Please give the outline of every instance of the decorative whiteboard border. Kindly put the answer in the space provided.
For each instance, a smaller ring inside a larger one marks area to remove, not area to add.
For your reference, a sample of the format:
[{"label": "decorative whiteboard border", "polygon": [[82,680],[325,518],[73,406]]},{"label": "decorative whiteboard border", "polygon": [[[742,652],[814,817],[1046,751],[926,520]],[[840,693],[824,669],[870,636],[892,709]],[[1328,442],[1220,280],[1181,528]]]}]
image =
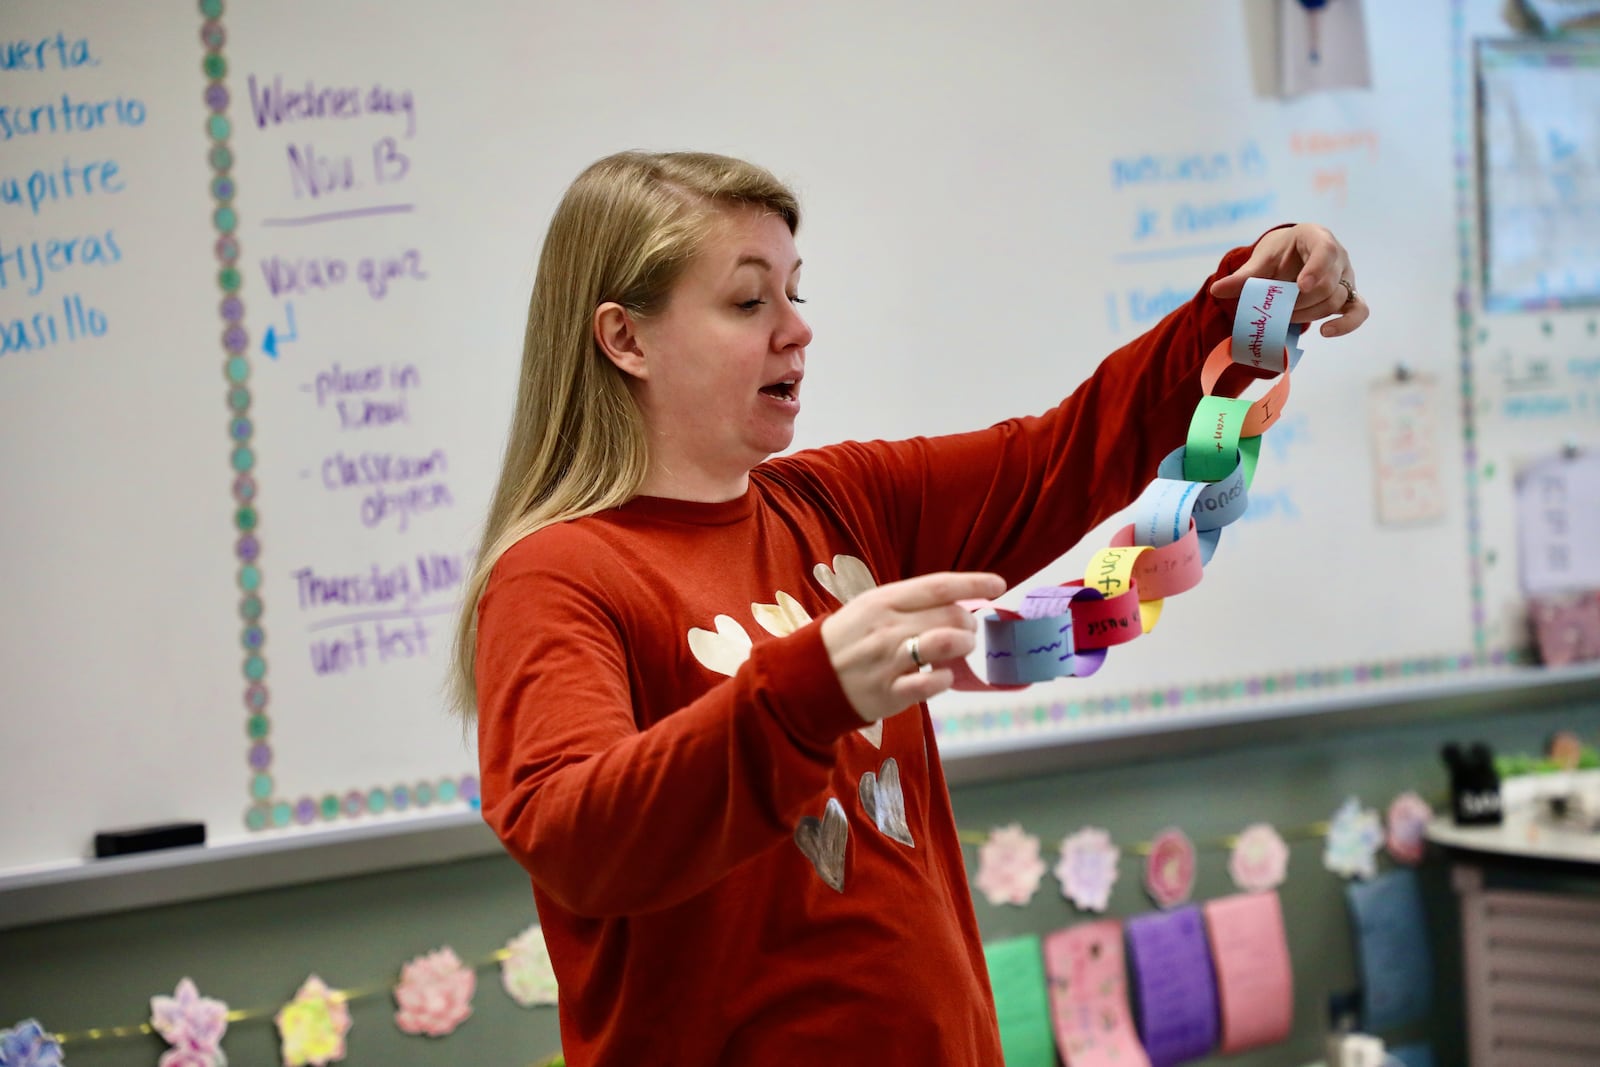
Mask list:
[{"label": "decorative whiteboard border", "polygon": [[325,824],[369,814],[478,802],[478,781],[473,775],[393,785],[328,791],[317,797],[305,794],[293,800],[276,795],[271,740],[263,616],[261,553],[251,411],[249,338],[240,291],[242,283],[231,134],[223,0],[200,0],[206,126],[217,261],[227,398],[237,560],[246,724],[249,803],[244,814],[244,826],[252,831]]}]

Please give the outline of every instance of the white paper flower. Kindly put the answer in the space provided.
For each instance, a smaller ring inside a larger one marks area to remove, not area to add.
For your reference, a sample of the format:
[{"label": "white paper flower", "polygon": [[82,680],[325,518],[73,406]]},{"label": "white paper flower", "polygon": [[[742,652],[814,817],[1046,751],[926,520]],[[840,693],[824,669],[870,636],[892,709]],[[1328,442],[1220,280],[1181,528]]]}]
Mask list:
[{"label": "white paper flower", "polygon": [[1064,838],[1060,847],[1060,858],[1054,871],[1061,884],[1063,895],[1081,910],[1103,912],[1108,905],[1110,892],[1118,877],[1120,853],[1105,830],[1088,827]]},{"label": "white paper flower", "polygon": [[555,1005],[558,998],[557,982],[541,927],[535,923],[507,943],[501,969],[502,983],[508,995],[521,1006],[528,1007],[539,1004]]},{"label": "white paper flower", "polygon": [[1356,877],[1369,880],[1376,875],[1376,854],[1385,839],[1378,815],[1372,809],[1361,809],[1356,797],[1350,797],[1340,807],[1331,821],[1324,854],[1324,863],[1328,870],[1347,878]]}]

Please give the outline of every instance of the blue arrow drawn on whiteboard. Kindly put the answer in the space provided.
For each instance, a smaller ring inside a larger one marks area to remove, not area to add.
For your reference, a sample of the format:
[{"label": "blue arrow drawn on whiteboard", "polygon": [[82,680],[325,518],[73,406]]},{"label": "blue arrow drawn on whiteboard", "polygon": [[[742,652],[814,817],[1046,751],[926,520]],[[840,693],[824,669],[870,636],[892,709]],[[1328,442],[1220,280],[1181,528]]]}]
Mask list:
[{"label": "blue arrow drawn on whiteboard", "polygon": [[287,320],[287,326],[285,332],[279,333],[274,326],[269,325],[264,334],[262,342],[262,349],[271,358],[276,359],[278,355],[278,347],[280,343],[297,340],[297,329],[294,316],[292,303],[286,303],[285,308]]}]

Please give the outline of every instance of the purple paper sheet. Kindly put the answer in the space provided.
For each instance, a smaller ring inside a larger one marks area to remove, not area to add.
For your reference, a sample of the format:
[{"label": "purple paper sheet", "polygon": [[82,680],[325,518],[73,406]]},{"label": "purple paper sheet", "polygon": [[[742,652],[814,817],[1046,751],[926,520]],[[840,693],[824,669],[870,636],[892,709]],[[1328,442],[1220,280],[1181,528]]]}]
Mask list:
[{"label": "purple paper sheet", "polygon": [[1192,905],[1169,912],[1147,914],[1127,921],[1125,929],[1138,1006],[1138,1030],[1153,1067],[1167,1067],[1203,1058],[1214,1050],[1219,1034],[1217,988],[1200,908]]}]

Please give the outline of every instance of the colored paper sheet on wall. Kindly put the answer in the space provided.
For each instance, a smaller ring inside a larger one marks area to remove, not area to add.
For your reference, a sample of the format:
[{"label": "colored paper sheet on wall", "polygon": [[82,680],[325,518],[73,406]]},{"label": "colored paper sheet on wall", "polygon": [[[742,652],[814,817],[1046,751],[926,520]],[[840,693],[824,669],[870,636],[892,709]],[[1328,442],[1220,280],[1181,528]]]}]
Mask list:
[{"label": "colored paper sheet on wall", "polygon": [[1284,97],[1344,88],[1367,88],[1371,86],[1370,59],[1361,0],[1279,0],[1280,40],[1280,90]]},{"label": "colored paper sheet on wall", "polygon": [[1201,1058],[1213,1051],[1218,1037],[1217,991],[1200,909],[1192,905],[1168,912],[1147,914],[1127,921],[1127,942],[1138,1006],[1138,1029],[1152,1067],[1165,1067]]},{"label": "colored paper sheet on wall", "polygon": [[1048,934],[1043,943],[1043,959],[1049,978],[1050,1001],[1057,1046],[1067,1067],[1149,1067],[1149,1062],[1135,1032],[1128,1000],[1121,924],[1113,919],[1080,924]]},{"label": "colored paper sheet on wall", "polygon": [[1550,457],[1520,472],[1517,482],[1519,553],[1523,591],[1530,596],[1600,588],[1600,539],[1592,535],[1600,526],[1600,454]]},{"label": "colored paper sheet on wall", "polygon": [[1203,907],[1212,949],[1220,1004],[1221,1052],[1230,1053],[1283,1041],[1291,1034],[1293,1016],[1293,978],[1280,900],[1275,892],[1241,894],[1209,901]]},{"label": "colored paper sheet on wall", "polygon": [[987,944],[984,950],[996,1006],[1006,1067],[1057,1067],[1058,1062],[1051,1030],[1050,1012],[1040,938],[1031,935]]},{"label": "colored paper sheet on wall", "polygon": [[1373,383],[1368,392],[1368,418],[1371,437],[1376,514],[1381,525],[1413,525],[1439,521],[1445,515],[1445,493],[1441,471],[1436,414],[1436,383],[1430,379],[1404,377]]},{"label": "colored paper sheet on wall", "polygon": [[1367,883],[1351,883],[1345,891],[1351,915],[1358,967],[1362,981],[1362,1027],[1376,1034],[1425,1018],[1432,1008],[1432,963],[1422,899],[1414,870],[1397,868]]}]

